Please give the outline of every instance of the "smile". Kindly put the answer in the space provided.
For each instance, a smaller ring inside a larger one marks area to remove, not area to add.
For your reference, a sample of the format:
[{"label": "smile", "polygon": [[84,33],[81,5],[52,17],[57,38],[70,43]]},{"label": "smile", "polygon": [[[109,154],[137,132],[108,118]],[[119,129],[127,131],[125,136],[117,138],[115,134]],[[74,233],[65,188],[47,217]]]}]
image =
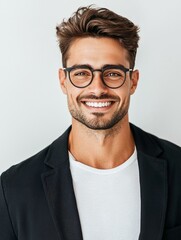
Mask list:
[{"label": "smile", "polygon": [[107,101],[109,102],[85,102],[86,105],[90,107],[99,108],[107,107],[111,105],[113,103],[111,102]]}]

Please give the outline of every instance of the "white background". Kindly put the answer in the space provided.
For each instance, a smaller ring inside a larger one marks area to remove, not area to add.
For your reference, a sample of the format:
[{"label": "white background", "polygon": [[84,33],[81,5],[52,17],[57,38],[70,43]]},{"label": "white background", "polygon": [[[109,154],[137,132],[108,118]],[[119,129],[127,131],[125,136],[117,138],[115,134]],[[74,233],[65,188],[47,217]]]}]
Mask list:
[{"label": "white background", "polygon": [[181,131],[180,127],[181,121],[181,97],[180,93],[181,83],[181,17],[180,13],[181,9],[181,4],[180,0],[154,0],[150,1],[140,0],[120,0],[114,1],[98,0],[93,2],[84,0],[75,1],[71,0],[53,0],[49,1],[41,0],[0,0],[0,172],[17,163],[29,157],[48,145],[56,138],[68,127],[71,121],[67,108],[66,99],[60,89],[58,79],[58,69],[61,65],[61,59],[55,32],[55,27],[63,18],[67,18],[80,6],[84,6],[94,3],[98,6],[107,7],[121,15],[125,16],[140,26],[140,33],[141,39],[138,53],[136,66],[140,71],[140,78],[139,87],[136,93],[132,98],[130,112],[130,121],[150,132],[175,143],[181,146]]}]

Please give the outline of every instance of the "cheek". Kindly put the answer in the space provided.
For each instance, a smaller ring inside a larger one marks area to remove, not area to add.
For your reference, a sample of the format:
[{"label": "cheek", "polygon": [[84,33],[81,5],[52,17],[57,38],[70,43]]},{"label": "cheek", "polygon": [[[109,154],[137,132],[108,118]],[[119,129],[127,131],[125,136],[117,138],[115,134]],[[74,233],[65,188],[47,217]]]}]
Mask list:
[{"label": "cheek", "polygon": [[126,98],[126,96],[129,97],[130,97],[130,96],[132,93],[132,83],[130,79],[129,80],[125,82],[124,90],[123,94]]},{"label": "cheek", "polygon": [[130,90],[129,86],[126,86],[126,84],[124,85],[119,89],[117,89],[117,90],[114,94],[118,96],[122,102],[123,98],[124,99],[129,97],[130,95]]},{"label": "cheek", "polygon": [[73,96],[72,94],[67,93],[67,102],[69,111],[71,112],[71,111],[76,109],[76,101]]},{"label": "cheek", "polygon": [[76,93],[76,91],[67,91],[67,98],[69,106],[71,105],[75,105],[74,106],[78,104],[78,101],[77,100],[79,95],[80,94]]}]

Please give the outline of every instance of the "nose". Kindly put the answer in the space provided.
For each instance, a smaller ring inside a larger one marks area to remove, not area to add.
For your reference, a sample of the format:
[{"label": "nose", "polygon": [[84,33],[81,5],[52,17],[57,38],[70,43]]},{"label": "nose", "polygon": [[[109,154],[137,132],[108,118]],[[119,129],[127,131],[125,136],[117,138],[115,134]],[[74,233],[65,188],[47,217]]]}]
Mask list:
[{"label": "nose", "polygon": [[101,76],[101,71],[95,70],[97,71],[94,71],[93,75],[93,79],[90,85],[89,84],[89,88],[90,92],[96,96],[101,96],[103,94],[107,93],[108,89],[108,88],[103,82]]}]

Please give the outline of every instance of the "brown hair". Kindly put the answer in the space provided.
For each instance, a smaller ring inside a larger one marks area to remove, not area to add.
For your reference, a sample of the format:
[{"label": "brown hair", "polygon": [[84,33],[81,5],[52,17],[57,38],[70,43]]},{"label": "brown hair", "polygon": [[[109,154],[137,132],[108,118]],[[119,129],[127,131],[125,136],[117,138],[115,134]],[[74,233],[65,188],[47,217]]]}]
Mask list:
[{"label": "brown hair", "polygon": [[66,62],[68,57],[68,51],[71,45],[75,39],[89,36],[94,37],[108,37],[118,39],[122,45],[128,52],[128,58],[130,63],[130,67],[134,69],[136,54],[138,46],[139,35],[138,34],[139,28],[126,18],[119,15],[105,8],[96,8],[91,5],[87,7],[82,7],[77,10],[67,21],[63,20],[61,24],[56,27],[56,31],[58,39],[59,45],[62,55],[62,62],[64,67],[66,66]]}]

